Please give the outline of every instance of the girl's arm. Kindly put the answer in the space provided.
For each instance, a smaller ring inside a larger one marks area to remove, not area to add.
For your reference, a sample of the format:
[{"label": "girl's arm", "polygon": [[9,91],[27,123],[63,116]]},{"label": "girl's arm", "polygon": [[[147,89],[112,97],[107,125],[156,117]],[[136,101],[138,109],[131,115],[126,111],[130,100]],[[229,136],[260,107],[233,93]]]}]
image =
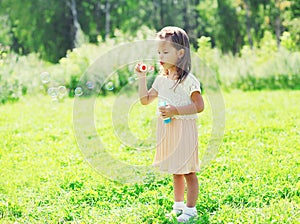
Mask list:
[{"label": "girl's arm", "polygon": [[203,111],[204,109],[204,102],[201,94],[199,93],[201,92],[195,91],[197,92],[193,92],[191,96],[192,103],[191,104],[179,107],[176,107],[172,105],[168,105],[165,107],[160,107],[159,109],[163,118],[171,117],[175,115],[185,115],[199,113]]},{"label": "girl's arm", "polygon": [[142,105],[146,105],[152,102],[158,95],[157,91],[156,90],[152,88],[148,91],[147,87],[146,78],[146,72],[141,72],[136,66],[136,73],[138,74],[139,80],[138,78],[139,88],[139,95],[140,101]]}]

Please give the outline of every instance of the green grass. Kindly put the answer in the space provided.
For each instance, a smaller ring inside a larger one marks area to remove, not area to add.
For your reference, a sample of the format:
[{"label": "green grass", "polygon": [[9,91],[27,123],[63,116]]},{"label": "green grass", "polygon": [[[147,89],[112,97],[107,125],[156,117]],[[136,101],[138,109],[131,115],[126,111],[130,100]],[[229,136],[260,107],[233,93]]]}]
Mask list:
[{"label": "green grass", "polygon": [[[28,96],[15,103],[0,106],[0,223],[169,223],[163,216],[172,206],[172,182],[169,176],[157,181],[134,184],[122,184],[107,180],[85,161],[84,155],[78,147],[74,135],[72,118],[73,100],[69,98],[60,103],[54,103],[46,96],[29,97]],[[273,91],[247,92],[233,91],[224,94],[226,107],[226,130],[222,146],[215,160],[206,169],[199,173],[200,191],[197,207],[199,214],[198,223],[300,223],[300,122],[299,105],[300,91]],[[129,147],[123,147],[111,128],[111,106],[114,101],[114,96],[97,99],[96,120],[97,131],[111,154],[116,158],[131,164],[151,164],[154,154],[153,150],[135,151]],[[137,119],[130,120],[129,125],[132,132],[143,140],[151,130],[152,116],[155,106],[141,107],[137,104],[131,111],[129,116]],[[206,102],[206,110],[199,117],[199,132],[200,152],[206,147],[211,131],[211,117],[209,103]]]}]

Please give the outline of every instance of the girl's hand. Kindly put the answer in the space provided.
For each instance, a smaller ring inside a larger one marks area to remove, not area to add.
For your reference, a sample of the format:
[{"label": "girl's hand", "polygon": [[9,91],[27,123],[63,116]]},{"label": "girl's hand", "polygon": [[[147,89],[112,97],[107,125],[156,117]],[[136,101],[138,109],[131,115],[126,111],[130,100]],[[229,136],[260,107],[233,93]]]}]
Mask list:
[{"label": "girl's hand", "polygon": [[168,106],[163,106],[159,107],[159,110],[162,118],[165,119],[170,117],[174,117],[173,116],[178,114],[176,107],[172,105],[166,105]]},{"label": "girl's hand", "polygon": [[141,67],[142,63],[138,63],[135,67],[135,71],[139,78],[140,77],[145,77],[147,73],[147,69],[146,71],[141,71],[140,69],[140,65]]}]

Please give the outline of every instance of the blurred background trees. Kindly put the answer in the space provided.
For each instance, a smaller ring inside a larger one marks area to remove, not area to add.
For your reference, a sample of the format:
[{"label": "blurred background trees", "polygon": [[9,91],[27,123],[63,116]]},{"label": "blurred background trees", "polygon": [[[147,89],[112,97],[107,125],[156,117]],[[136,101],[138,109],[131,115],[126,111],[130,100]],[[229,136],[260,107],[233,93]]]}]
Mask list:
[{"label": "blurred background trees", "polygon": [[[90,65],[102,54],[112,49],[120,43],[137,40],[154,39],[156,31],[167,25],[173,25],[181,27],[186,30],[191,40],[193,53],[196,53],[215,76],[219,84],[224,90],[239,89],[246,91],[251,90],[274,89],[300,89],[300,1],[270,0],[155,0],[149,1],[123,0],[0,0],[0,104],[10,101],[16,101],[24,95],[35,95],[39,92],[48,93],[52,98],[57,99],[59,89],[65,89],[72,98],[83,74]],[[97,79],[103,81],[92,84],[101,87],[100,95],[118,92],[132,80],[132,67],[129,65],[117,70],[113,78],[107,81],[115,87],[107,89],[99,72]],[[43,80],[44,73],[49,78]],[[88,94],[88,88],[82,91]]]},{"label": "blurred background trees", "polygon": [[277,39],[277,47],[280,47],[282,34],[287,31],[294,44],[290,47],[299,51],[300,43],[300,2],[295,0],[288,1],[282,0],[158,0],[147,1],[127,0],[61,0],[57,1],[49,0],[0,0],[0,43],[5,46],[10,46],[11,49],[19,54],[26,54],[37,51],[42,59],[52,62],[58,62],[60,58],[64,57],[67,51],[87,42],[96,43],[110,37],[114,37],[116,30],[123,32],[130,38],[136,34],[143,25],[156,30],[168,25],[175,25],[181,27],[187,31],[196,50],[198,46],[197,39],[203,36],[210,37],[212,46],[221,49],[223,53],[239,54],[244,45],[248,45],[252,48],[259,45],[266,31],[270,32]]}]

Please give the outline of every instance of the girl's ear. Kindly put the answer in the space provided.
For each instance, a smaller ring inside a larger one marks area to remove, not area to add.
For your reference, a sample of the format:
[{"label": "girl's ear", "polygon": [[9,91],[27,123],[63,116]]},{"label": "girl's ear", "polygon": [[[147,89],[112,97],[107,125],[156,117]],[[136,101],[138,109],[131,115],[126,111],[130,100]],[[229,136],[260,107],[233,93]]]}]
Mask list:
[{"label": "girl's ear", "polygon": [[177,54],[179,58],[182,58],[184,56],[185,50],[183,49],[181,49],[177,51]]}]

